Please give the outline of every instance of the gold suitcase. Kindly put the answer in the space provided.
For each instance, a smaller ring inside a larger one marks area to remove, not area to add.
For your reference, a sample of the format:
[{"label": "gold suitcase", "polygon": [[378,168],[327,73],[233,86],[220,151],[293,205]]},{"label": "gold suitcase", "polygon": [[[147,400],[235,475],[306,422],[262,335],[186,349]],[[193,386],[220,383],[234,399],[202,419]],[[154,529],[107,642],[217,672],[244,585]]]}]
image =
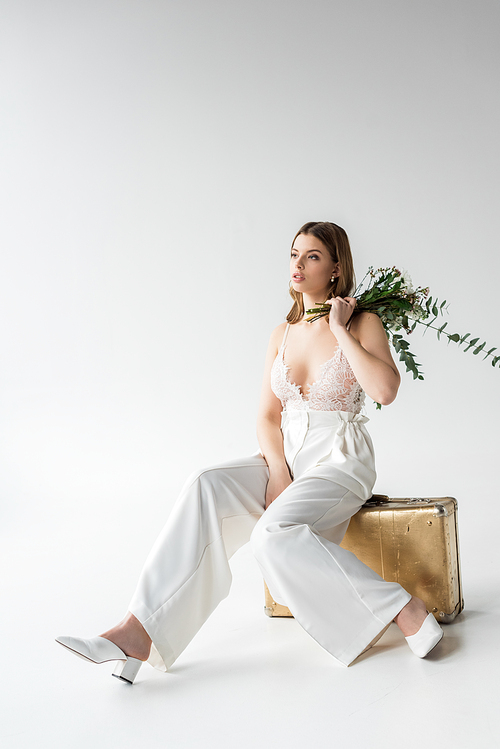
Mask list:
[{"label": "gold suitcase", "polygon": [[[450,623],[464,608],[462,589],[458,535],[458,507],[456,499],[451,497],[435,498],[390,498],[384,495],[373,495],[351,519],[341,546],[352,552],[363,562],[387,581],[397,582],[411,594],[421,598],[439,622]],[[288,608],[274,601],[264,580],[265,592],[265,613],[269,616],[293,616]]]}]

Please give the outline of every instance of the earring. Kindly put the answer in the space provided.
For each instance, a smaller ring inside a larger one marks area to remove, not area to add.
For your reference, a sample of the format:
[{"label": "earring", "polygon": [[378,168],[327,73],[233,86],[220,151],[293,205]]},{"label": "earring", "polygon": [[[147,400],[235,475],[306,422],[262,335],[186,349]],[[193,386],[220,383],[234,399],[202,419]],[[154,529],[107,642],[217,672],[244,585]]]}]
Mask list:
[{"label": "earring", "polygon": [[331,282],[334,282],[336,279],[335,275],[332,275],[331,280]]}]

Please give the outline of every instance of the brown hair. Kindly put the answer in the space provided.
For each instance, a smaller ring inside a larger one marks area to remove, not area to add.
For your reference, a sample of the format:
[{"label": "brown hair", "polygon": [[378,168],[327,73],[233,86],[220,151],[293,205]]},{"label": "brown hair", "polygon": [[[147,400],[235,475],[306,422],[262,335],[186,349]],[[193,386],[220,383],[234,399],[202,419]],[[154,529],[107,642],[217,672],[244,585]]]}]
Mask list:
[{"label": "brown hair", "polygon": [[[328,250],[333,261],[340,264],[340,274],[331,284],[327,294],[327,299],[339,296],[343,297],[350,296],[356,288],[353,261],[348,237],[344,229],[332,222],[308,222],[301,227],[293,239],[292,248],[297,237],[302,234],[314,236],[321,241]],[[290,283],[289,293],[294,303],[286,318],[289,323],[293,324],[300,321],[305,313],[302,293],[294,290]]]}]

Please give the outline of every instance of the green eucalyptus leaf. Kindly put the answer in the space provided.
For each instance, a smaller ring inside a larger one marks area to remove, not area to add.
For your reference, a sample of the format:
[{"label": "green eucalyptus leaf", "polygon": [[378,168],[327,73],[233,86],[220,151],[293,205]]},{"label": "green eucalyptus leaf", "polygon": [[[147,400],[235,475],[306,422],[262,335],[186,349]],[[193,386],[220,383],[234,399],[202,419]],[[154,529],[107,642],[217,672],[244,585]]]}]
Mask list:
[{"label": "green eucalyptus leaf", "polygon": [[430,328],[437,318],[435,317],[429,322],[431,323],[422,323],[426,328],[426,329],[423,334],[424,336],[427,331],[428,328]]},{"label": "green eucalyptus leaf", "polygon": [[478,337],[475,338],[470,340],[466,349],[464,349],[464,352],[468,351],[468,350],[476,345],[479,339]]},{"label": "green eucalyptus leaf", "polygon": [[412,357],[408,357],[407,364],[413,373],[417,376],[418,374],[417,370],[416,365]]}]

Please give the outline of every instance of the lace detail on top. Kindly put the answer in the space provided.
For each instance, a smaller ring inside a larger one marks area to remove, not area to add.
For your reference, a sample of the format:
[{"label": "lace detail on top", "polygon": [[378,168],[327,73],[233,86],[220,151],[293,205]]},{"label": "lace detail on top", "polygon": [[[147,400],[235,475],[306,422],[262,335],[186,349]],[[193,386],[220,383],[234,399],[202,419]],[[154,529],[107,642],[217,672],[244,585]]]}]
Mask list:
[{"label": "lace detail on top", "polygon": [[365,394],[355,377],[353,372],[341,348],[337,346],[333,357],[321,365],[318,379],[310,386],[308,398],[304,397],[299,386],[289,380],[288,373],[290,368],[284,361],[285,344],[289,327],[288,323],[283,340],[271,370],[271,387],[276,396],[280,399],[284,410],[298,409],[305,410],[344,411],[359,414],[364,404]]}]

